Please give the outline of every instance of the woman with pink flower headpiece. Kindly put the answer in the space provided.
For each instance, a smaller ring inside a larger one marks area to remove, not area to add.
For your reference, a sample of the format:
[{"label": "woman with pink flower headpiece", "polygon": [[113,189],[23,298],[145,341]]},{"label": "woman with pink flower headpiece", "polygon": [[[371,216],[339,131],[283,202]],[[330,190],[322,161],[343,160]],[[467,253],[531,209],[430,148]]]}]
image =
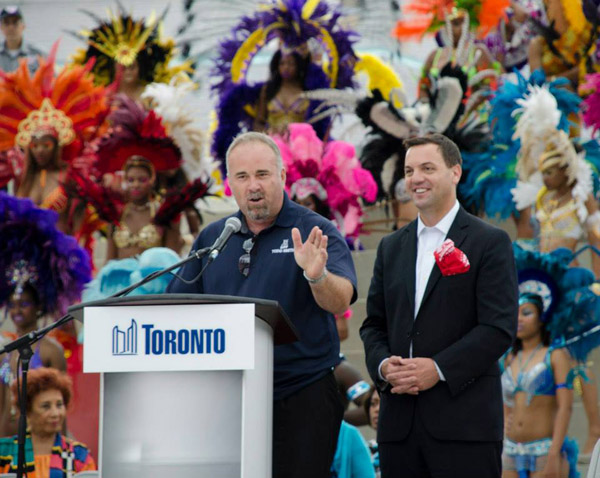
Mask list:
[{"label": "woman with pink flower headpiece", "polygon": [[288,134],[284,136],[275,136],[274,139],[280,149],[287,174],[286,187],[291,198],[311,209],[332,220],[345,238],[351,248],[359,248],[358,237],[362,231],[361,217],[363,213],[360,198],[368,202],[374,201],[377,193],[377,186],[370,172],[362,168],[352,144],[341,141],[333,141],[326,143],[320,140],[311,125],[303,123],[291,123],[288,128]]}]

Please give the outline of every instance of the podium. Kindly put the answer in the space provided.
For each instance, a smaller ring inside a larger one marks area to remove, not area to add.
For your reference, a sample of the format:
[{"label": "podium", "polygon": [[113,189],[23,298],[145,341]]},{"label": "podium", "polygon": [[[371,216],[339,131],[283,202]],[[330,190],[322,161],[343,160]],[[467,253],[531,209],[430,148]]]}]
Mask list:
[{"label": "podium", "polygon": [[272,435],[273,346],[297,341],[296,330],[276,301],[225,296],[182,294],[164,294],[115,298],[80,304],[69,309],[73,316],[84,323],[84,372],[100,372],[99,448],[97,460],[101,478],[155,478],[169,476],[181,478],[271,478]]}]

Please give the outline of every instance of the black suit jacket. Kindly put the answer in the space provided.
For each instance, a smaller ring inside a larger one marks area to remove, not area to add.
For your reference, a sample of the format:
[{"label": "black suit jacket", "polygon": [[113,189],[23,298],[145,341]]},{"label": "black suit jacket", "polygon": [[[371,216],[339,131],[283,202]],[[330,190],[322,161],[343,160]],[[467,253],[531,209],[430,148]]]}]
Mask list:
[{"label": "black suit jacket", "polygon": [[[443,277],[438,266],[434,264],[416,320],[414,316],[415,296],[415,273],[417,249],[417,220],[383,239],[379,245],[367,302],[367,316],[359,332],[365,345],[367,365],[370,375],[380,388],[381,400],[378,433],[378,442],[400,441],[407,436],[417,412],[427,429],[435,438],[443,440],[496,441],[503,438],[503,415],[500,373],[497,361],[512,343],[516,332],[518,309],[517,276],[511,241],[505,232],[482,221],[460,208],[447,236],[467,255],[471,266],[467,273]],[[415,396],[391,394],[388,387],[378,378],[378,368],[383,359],[392,355],[408,357],[411,340],[413,344],[413,357],[432,357],[447,380],[438,382],[434,387]]]}]

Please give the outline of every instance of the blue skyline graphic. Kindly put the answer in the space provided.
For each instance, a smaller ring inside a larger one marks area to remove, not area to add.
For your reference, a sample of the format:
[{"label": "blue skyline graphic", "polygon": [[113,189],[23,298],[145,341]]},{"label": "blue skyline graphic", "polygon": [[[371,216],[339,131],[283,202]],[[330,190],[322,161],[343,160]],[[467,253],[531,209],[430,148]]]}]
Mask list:
[{"label": "blue skyline graphic", "polygon": [[112,355],[137,355],[138,331],[137,322],[132,317],[131,324],[126,331],[120,330],[118,326],[114,326],[112,333]]}]

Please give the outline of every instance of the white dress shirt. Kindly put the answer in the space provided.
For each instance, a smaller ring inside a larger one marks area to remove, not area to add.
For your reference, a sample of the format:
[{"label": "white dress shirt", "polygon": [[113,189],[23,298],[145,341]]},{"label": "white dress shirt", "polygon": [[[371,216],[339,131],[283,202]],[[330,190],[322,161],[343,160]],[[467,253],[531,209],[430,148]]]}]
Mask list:
[{"label": "white dress shirt", "polygon": [[446,238],[451,226],[454,221],[459,210],[459,204],[457,200],[455,204],[451,209],[437,224],[431,227],[427,227],[422,221],[419,214],[417,221],[417,234],[418,242],[417,249],[415,293],[415,304],[414,319],[417,317],[429,278],[435,263],[434,251],[442,245]]},{"label": "white dress shirt", "polygon": [[[451,226],[455,219],[460,206],[457,200],[454,205],[446,215],[435,225],[431,227],[427,227],[422,221],[419,214],[417,221],[417,238],[418,242],[417,247],[415,291],[415,301],[414,320],[417,317],[425,291],[427,284],[435,263],[434,251],[442,245],[446,238]],[[446,380],[436,362],[434,362],[436,369],[441,380]],[[384,379],[381,373],[381,368],[386,358],[379,366],[379,375],[381,379]],[[410,345],[409,357],[412,358],[412,341]]]}]

